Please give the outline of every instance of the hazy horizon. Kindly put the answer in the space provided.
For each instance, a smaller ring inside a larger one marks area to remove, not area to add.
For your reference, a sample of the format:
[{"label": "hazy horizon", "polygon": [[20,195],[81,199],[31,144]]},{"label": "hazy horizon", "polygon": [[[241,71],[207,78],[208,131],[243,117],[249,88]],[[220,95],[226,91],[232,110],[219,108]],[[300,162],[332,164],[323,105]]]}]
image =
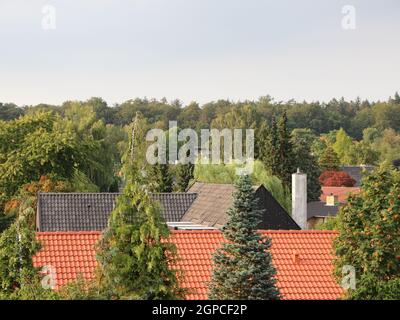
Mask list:
[{"label": "hazy horizon", "polygon": [[[290,99],[327,102],[333,98],[380,100],[386,100],[400,89],[400,73],[398,33],[400,29],[400,2],[393,0],[360,0],[348,1],[332,0],[328,3],[316,0],[289,1],[189,0],[138,0],[132,1],[90,0],[75,4],[64,0],[32,0],[27,3],[21,0],[5,0],[0,3],[0,38],[2,45],[0,64],[0,102],[12,102],[18,105],[59,104],[67,100],[86,100],[92,97],[101,97],[111,105],[135,98],[179,99],[185,104],[195,101],[201,104],[221,99],[238,100],[255,100],[268,94],[277,101],[286,101]],[[356,27],[353,31],[342,28],[342,7],[351,4],[356,10]],[[43,9],[47,4],[55,8],[55,29],[46,30],[41,26],[44,16]]]}]

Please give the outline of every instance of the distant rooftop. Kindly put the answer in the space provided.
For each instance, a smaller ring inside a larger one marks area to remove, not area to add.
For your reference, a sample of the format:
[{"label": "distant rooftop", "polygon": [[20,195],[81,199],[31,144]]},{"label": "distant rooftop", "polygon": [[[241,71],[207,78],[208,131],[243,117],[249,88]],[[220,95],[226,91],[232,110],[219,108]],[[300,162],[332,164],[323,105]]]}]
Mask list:
[{"label": "distant rooftop", "polygon": [[371,171],[376,167],[368,165],[367,165],[365,166],[345,166],[341,167],[341,170],[349,174],[356,182],[355,186],[357,187],[361,185],[361,181],[363,176],[363,172],[364,170],[367,172]]},{"label": "distant rooftop", "polygon": [[[206,183],[196,182],[188,191],[197,194],[198,196],[182,218],[182,221],[189,221],[198,224],[215,228],[220,228],[224,226],[228,220],[227,210],[233,205],[233,194],[236,190],[234,184],[228,184]],[[259,201],[260,209],[264,209],[262,219],[259,229],[280,230],[298,230],[300,228],[292,218],[264,186],[260,185],[253,187]]]}]

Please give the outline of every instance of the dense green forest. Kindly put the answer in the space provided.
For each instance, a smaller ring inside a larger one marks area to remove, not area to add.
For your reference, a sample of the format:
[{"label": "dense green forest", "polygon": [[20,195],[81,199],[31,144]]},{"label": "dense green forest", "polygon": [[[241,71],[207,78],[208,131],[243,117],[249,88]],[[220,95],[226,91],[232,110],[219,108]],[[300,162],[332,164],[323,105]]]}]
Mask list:
[{"label": "dense green forest", "polygon": [[[59,106],[42,104],[31,106],[17,106],[11,103],[0,103],[0,210],[8,212],[13,210],[15,202],[10,201],[29,189],[29,184],[36,183],[44,176],[55,185],[61,181],[69,191],[117,191],[121,186],[120,172],[121,160],[126,150],[133,120],[137,114],[141,114],[142,130],[153,128],[168,129],[169,121],[177,121],[179,128],[190,128],[198,130],[205,128],[255,128],[255,154],[259,164],[253,179],[270,186],[271,191],[284,207],[290,207],[290,175],[298,166],[309,175],[309,200],[318,200],[320,189],[318,178],[323,170],[335,169],[340,165],[376,164],[395,161],[400,158],[400,97],[397,93],[386,101],[371,102],[366,100],[347,101],[334,99],[327,103],[314,102],[276,101],[269,96],[262,97],[255,101],[236,102],[221,100],[200,105],[194,102],[184,106],[179,100],[169,102],[165,99],[137,99],[110,106],[102,98],[92,98],[86,101],[68,101]],[[198,168],[179,166],[172,168],[157,166],[148,171],[148,177],[155,180],[153,191],[184,191],[194,174],[198,180],[222,182],[230,182],[229,169]],[[332,166],[332,158],[339,163]],[[43,190],[51,191],[46,185]],[[271,180],[273,175],[279,180]]]}]

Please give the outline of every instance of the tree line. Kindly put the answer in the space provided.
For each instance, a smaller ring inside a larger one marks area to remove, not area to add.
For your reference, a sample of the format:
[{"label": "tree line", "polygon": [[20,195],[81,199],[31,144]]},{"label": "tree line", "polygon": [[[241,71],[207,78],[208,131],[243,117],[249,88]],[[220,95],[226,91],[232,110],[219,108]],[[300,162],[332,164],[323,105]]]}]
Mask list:
[{"label": "tree line", "polygon": [[[360,299],[399,297],[398,237],[399,223],[399,172],[386,163],[398,157],[399,134],[396,121],[385,127],[373,126],[363,129],[361,141],[357,139],[345,125],[321,133],[310,125],[292,127],[293,109],[268,101],[268,105],[275,106],[276,111],[264,116],[257,105],[226,102],[204,122],[198,120],[214,108],[202,106],[197,119],[196,108],[181,117],[187,109],[175,102],[164,110],[163,101],[155,105],[165,112],[176,108],[176,114],[165,113],[165,118],[152,113],[153,108],[139,110],[128,108],[135,111],[128,123],[112,123],[107,118],[111,109],[97,98],[84,102],[69,102],[60,107],[45,106],[26,108],[16,117],[0,121],[0,205],[7,218],[7,227],[0,235],[0,298],[23,299],[93,298],[110,299],[178,299],[184,296],[178,281],[179,275],[168,268],[174,261],[176,248],[163,240],[169,238],[169,231],[161,217],[159,205],[149,200],[149,192],[185,191],[191,179],[201,177],[198,166],[149,165],[145,160],[146,142],[144,138],[147,129],[156,127],[168,129],[168,119],[177,120],[190,119],[192,125],[199,130],[203,125],[215,128],[254,128],[256,141],[256,169],[253,176],[237,181],[234,203],[228,214],[230,218],[223,230],[225,238],[233,242],[217,252],[214,258],[216,265],[209,297],[221,299],[280,299],[274,280],[275,271],[269,251],[270,239],[260,237],[253,228],[257,223],[252,185],[256,181],[265,183],[283,203],[290,198],[290,176],[297,167],[308,174],[309,199],[318,199],[320,194],[319,176],[322,171],[336,171],[344,164],[359,163],[384,164],[364,180],[362,194],[353,196],[338,215],[336,229],[340,231],[335,246],[337,259],[335,273],[340,283],[343,265],[353,265],[360,279],[360,285],[355,291],[350,290],[346,297]],[[79,279],[59,293],[42,289],[39,271],[33,267],[32,257],[41,247],[35,239],[34,224],[37,192],[104,191],[116,191],[123,190],[111,215],[109,225],[97,247],[97,254],[99,278],[92,284]],[[230,167],[226,165],[215,172],[201,172],[204,179],[229,179]],[[396,97],[383,104],[390,108],[397,108]],[[368,107],[382,109],[377,103]],[[394,113],[390,121],[397,119]],[[181,128],[188,124],[182,121]]]}]

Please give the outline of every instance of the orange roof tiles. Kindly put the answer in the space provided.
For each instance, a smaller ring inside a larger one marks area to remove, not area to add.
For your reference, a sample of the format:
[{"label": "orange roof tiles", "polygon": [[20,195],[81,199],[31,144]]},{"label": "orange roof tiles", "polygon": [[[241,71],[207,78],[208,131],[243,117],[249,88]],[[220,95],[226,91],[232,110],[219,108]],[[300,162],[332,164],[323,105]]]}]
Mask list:
[{"label": "orange roof tiles", "polygon": [[94,275],[94,271],[96,267],[96,263],[94,245],[99,238],[100,232],[37,232],[37,238],[41,243],[43,248],[36,255],[33,260],[35,266],[47,266],[50,270],[54,270],[56,277],[55,279],[57,288],[75,279],[80,274],[86,279],[92,279]]},{"label": "orange roof tiles", "polygon": [[[284,299],[339,299],[343,291],[333,278],[332,274],[333,268],[332,241],[337,233],[330,231],[260,231],[273,238],[271,250],[274,264],[277,270],[278,286]],[[96,263],[94,245],[101,234],[98,232],[64,232],[42,233],[38,232],[38,239],[42,242],[43,248],[34,258],[34,265],[39,266],[50,266],[56,269],[58,287],[74,279],[80,272],[88,279],[92,279]],[[210,281],[212,263],[211,259],[213,251],[221,244],[223,237],[221,231],[189,231],[180,230],[172,232],[171,241],[177,245],[179,260],[177,267],[185,272],[181,286],[188,289],[187,299],[207,299],[207,282]]]},{"label": "orange roof tiles", "polygon": [[327,196],[332,194],[338,197],[338,201],[341,203],[346,203],[347,199],[350,194],[357,194],[361,192],[361,188],[357,187],[321,187],[322,191],[320,198],[320,201],[325,202]]}]

